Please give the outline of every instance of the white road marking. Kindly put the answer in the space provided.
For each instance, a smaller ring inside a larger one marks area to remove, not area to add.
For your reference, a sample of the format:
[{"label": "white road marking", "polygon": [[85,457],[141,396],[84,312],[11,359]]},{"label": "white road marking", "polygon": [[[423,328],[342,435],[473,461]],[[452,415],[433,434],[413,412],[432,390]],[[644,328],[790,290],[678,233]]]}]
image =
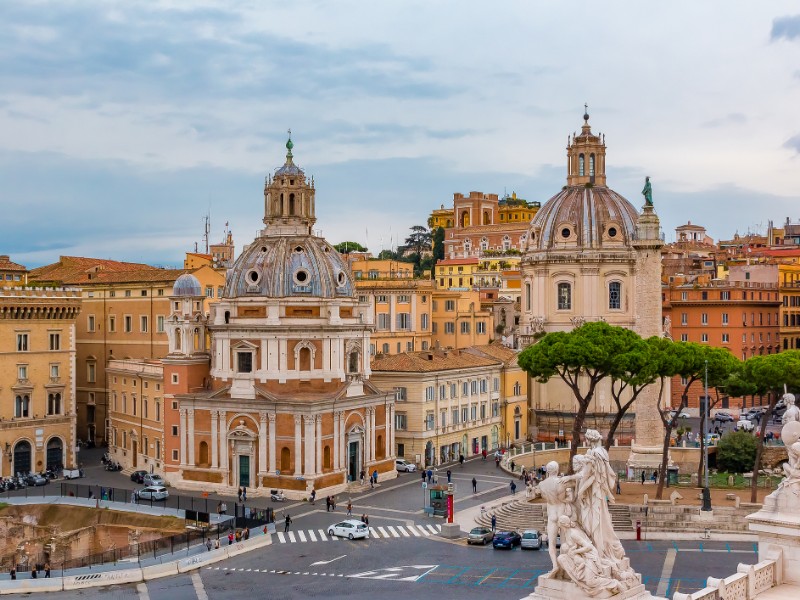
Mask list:
[{"label": "white road marking", "polygon": [[405,537],[410,537],[410,534],[406,531],[404,527],[400,526],[396,526],[397,530]]},{"label": "white road marking", "polygon": [[278,538],[281,544],[282,543],[286,543],[286,538],[284,533],[282,532],[277,532]]},{"label": "white road marking", "polygon": [[311,564],[310,566],[314,566],[319,565],[328,564],[341,559],[347,556],[346,554],[345,554],[329,560],[322,561],[318,561]]},{"label": "white road marking", "polygon": [[288,532],[289,541],[293,543],[296,542],[296,539],[293,532],[289,531],[291,532]]},{"label": "white road marking", "polygon": [[677,551],[673,548],[668,548],[663,567],[660,580],[657,588],[656,595],[664,597],[666,594],[674,566],[677,555]]},{"label": "white road marking", "polygon": [[300,530],[297,532],[301,542],[306,542],[307,540],[305,534],[302,530]]},{"label": "white road marking", "polygon": [[327,541],[327,538],[324,531],[325,530],[319,529],[320,540],[323,541]]},{"label": "white road marking", "polygon": [[427,527],[434,535],[438,533],[437,529],[433,526],[429,524],[428,523]]},{"label": "white road marking", "polygon": [[397,538],[401,537],[400,536],[394,528],[395,527],[389,526],[387,526],[387,528],[391,533],[393,537]]},{"label": "white road marking", "polygon": [[191,577],[192,581],[198,600],[208,600],[208,596],[206,592],[201,578],[198,572],[194,572]]},{"label": "white road marking", "polygon": [[136,587],[140,600],[150,600],[149,594],[147,589],[147,585],[144,583],[139,583]]},{"label": "white road marking", "polygon": [[308,532],[310,541],[315,542],[317,541],[317,539],[314,531],[313,530],[309,530]]},{"label": "white road marking", "polygon": [[377,529],[379,530],[382,536],[383,537],[387,538],[390,537],[389,533],[382,527],[378,527]]},{"label": "white road marking", "polygon": [[408,530],[416,537],[420,537],[420,535],[421,535],[413,525],[407,525]]}]

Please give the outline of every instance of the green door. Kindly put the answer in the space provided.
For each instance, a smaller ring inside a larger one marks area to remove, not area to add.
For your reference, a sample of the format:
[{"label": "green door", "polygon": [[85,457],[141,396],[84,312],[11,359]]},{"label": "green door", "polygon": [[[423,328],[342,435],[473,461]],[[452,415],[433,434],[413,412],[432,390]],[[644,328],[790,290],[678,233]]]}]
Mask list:
[{"label": "green door", "polygon": [[249,455],[243,455],[239,457],[239,486],[250,487],[250,459]]}]

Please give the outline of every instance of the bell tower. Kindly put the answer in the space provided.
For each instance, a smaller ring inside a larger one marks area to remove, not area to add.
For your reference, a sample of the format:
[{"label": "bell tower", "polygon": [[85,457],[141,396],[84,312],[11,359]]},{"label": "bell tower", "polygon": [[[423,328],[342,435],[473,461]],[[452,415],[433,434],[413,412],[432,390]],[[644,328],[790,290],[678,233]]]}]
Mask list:
[{"label": "bell tower", "polygon": [[592,134],[589,122],[588,105],[585,105],[584,122],[580,134],[569,139],[567,148],[568,168],[567,185],[572,186],[589,184],[606,187],[605,158],[606,147],[604,141],[604,136]]},{"label": "bell tower", "polygon": [[263,221],[267,226],[263,235],[287,236],[292,235],[310,235],[315,221],[315,192],[313,178],[309,181],[300,167],[294,164],[292,150],[294,145],[291,139],[291,130],[289,130],[289,137],[286,145],[287,151],[285,164],[276,170],[274,174],[266,178],[264,190],[265,214]]}]

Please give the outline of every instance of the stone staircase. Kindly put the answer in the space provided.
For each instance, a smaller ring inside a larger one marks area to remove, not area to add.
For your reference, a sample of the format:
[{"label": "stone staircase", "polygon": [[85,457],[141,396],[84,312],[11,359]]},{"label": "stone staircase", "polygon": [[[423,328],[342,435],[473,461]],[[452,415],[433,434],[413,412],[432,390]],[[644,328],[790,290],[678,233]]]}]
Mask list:
[{"label": "stone staircase", "polygon": [[631,517],[631,507],[628,505],[610,504],[609,509],[612,520],[613,529],[620,532],[634,530]]},{"label": "stone staircase", "polygon": [[492,512],[497,518],[497,530],[512,529],[520,532],[527,529],[537,529],[543,532],[546,528],[546,513],[545,506],[540,503],[531,503],[524,499],[505,504],[495,508],[491,508],[475,519],[479,525],[490,527]]},{"label": "stone staircase", "polygon": [[714,507],[713,514],[710,521],[701,521],[698,506],[662,505],[649,506],[646,514],[644,506],[629,506],[629,517],[631,521],[640,521],[643,527],[651,531],[677,531],[691,533],[701,533],[708,529],[715,532],[725,532],[748,533],[748,523],[744,517],[748,514],[754,512],[752,508]]}]

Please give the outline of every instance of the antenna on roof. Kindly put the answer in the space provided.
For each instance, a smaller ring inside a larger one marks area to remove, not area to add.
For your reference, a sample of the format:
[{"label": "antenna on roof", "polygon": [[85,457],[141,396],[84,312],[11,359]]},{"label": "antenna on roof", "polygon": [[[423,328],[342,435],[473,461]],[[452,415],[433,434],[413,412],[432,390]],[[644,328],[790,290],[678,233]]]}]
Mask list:
[{"label": "antenna on roof", "polygon": [[210,222],[210,212],[204,218],[204,232],[203,237],[205,249],[205,254],[209,254],[209,244]]}]

